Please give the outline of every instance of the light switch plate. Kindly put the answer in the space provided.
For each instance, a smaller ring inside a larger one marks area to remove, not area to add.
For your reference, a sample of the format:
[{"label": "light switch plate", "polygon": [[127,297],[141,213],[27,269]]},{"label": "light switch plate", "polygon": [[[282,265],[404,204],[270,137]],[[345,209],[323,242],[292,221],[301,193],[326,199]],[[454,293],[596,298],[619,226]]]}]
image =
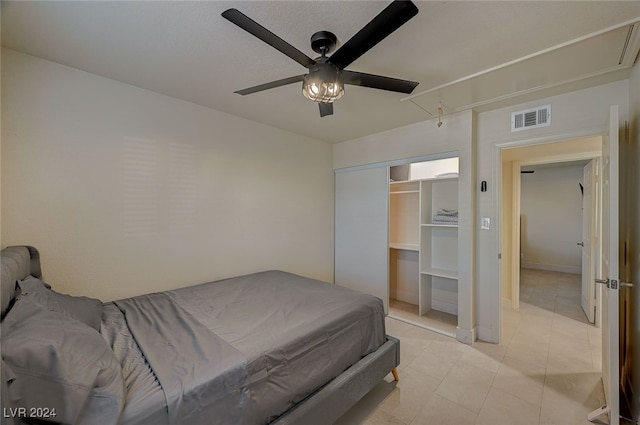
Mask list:
[{"label": "light switch plate", "polygon": [[489,230],[490,228],[490,218],[488,217],[482,217],[481,228],[481,229],[485,230]]}]

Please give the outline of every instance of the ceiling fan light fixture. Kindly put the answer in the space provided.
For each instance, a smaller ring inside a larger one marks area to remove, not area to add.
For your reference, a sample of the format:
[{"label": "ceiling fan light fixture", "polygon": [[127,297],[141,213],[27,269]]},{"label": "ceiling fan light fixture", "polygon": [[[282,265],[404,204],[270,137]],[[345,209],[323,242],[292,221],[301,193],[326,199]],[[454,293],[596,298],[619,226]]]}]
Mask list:
[{"label": "ceiling fan light fixture", "polygon": [[338,70],[327,64],[318,64],[324,66],[319,66],[311,70],[309,74],[305,75],[303,80],[302,93],[308,99],[320,103],[332,103],[341,98],[344,94],[344,85],[340,79]]},{"label": "ceiling fan light fixture", "polygon": [[302,81],[302,92],[306,98],[318,103],[321,118],[333,114],[333,103],[344,95],[344,84],[359,86],[408,94],[419,84],[416,82],[346,70],[348,66],[407,22],[418,13],[418,7],[410,0],[393,0],[390,4],[371,20],[338,49],[327,58],[328,53],[333,51],[337,44],[337,37],[329,31],[317,31],[311,37],[311,47],[321,57],[313,59],[241,12],[233,8],[223,11],[222,17],[271,46],[309,70],[308,74],[298,75],[247,88],[234,93],[245,95]]}]

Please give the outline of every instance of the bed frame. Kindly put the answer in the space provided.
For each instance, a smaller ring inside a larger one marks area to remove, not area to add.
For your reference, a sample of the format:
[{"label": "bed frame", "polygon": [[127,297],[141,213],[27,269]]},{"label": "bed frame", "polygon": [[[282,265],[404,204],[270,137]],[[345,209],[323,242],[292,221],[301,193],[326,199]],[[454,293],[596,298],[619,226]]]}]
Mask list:
[{"label": "bed frame", "polygon": [[[324,386],[273,421],[271,425],[291,425],[295,424],[316,425],[325,425],[332,424],[352,407],[387,375],[393,373],[394,380],[398,380],[397,367],[400,361],[400,340],[387,335],[387,341],[374,352],[366,356]],[[26,246],[11,246],[1,251],[1,288],[0,292],[2,317],[6,314],[15,296],[16,281],[21,280],[30,275],[42,278],[41,268],[38,251],[34,247]]]},{"label": "bed frame", "polygon": [[312,395],[298,404],[270,424],[275,425],[292,425],[296,424],[315,425],[328,425],[333,423],[351,408],[389,373],[393,374],[395,381],[399,379],[397,369],[400,353],[400,340],[387,335],[387,341],[374,352],[366,356]]}]

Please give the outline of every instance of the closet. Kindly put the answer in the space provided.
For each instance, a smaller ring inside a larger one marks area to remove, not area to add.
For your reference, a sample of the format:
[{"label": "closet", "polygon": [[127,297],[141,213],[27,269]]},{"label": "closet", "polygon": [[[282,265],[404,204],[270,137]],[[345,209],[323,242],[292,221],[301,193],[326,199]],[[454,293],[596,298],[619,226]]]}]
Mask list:
[{"label": "closet", "polygon": [[469,344],[475,340],[476,330],[473,324],[473,220],[472,195],[474,187],[468,153],[451,152],[424,157],[344,168],[335,170],[335,233],[334,282],[339,285],[371,294],[382,299],[385,311],[389,316],[451,336],[462,342]]},{"label": "closet", "polygon": [[451,336],[456,336],[458,303],[458,157],[394,166],[390,167],[389,204],[389,315],[393,317],[420,325]]}]

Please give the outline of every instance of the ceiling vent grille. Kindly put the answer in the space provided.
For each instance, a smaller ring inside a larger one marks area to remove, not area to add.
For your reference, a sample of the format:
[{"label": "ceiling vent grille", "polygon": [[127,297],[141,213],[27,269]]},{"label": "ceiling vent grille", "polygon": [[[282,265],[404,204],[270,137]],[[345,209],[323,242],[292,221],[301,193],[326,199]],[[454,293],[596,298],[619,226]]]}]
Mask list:
[{"label": "ceiling vent grille", "polygon": [[544,106],[516,112],[512,112],[511,119],[511,130],[512,132],[541,127],[551,126],[551,105],[546,105]]}]

